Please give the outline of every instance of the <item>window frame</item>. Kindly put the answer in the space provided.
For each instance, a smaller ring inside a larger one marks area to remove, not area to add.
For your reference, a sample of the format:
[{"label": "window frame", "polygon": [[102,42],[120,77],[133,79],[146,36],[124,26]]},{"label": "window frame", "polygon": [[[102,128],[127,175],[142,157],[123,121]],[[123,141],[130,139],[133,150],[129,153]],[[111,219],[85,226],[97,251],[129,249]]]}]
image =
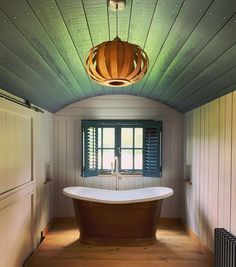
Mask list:
[{"label": "window frame", "polygon": [[[98,128],[115,128],[114,137],[115,141],[114,156],[117,156],[119,159],[119,169],[122,174],[129,175],[140,175],[152,177],[162,177],[162,121],[146,120],[82,120],[82,176],[84,177],[102,175],[111,174],[110,169],[98,169]],[[150,127],[155,129],[160,136],[157,136],[159,143],[158,151],[156,157],[159,162],[156,164],[159,169],[154,171],[149,171],[144,169],[146,163],[144,162],[145,158],[145,132],[144,134],[145,129],[150,128]],[[92,171],[86,169],[86,165],[84,159],[86,157],[85,153],[86,149],[85,144],[87,145],[87,141],[84,133],[86,126],[92,127],[96,127],[97,137],[96,157],[97,163],[97,169]],[[121,128],[133,128],[133,144],[132,148],[122,148],[125,149],[132,149],[133,163],[133,169],[121,169],[121,154],[119,150],[121,151]],[[134,139],[135,133],[135,128],[143,128],[143,144],[142,148],[137,148],[137,149],[142,149],[143,165],[143,169],[134,169],[134,154],[136,149],[134,145],[135,141]],[[105,148],[101,148],[102,150]]]},{"label": "window frame", "polygon": [[[143,126],[139,125],[126,125],[124,126],[120,126],[119,136],[118,137],[120,141],[119,146],[118,146],[120,151],[119,154],[120,154],[119,161],[119,168],[121,173],[129,175],[142,175],[142,172],[143,168],[141,169],[136,169],[134,168],[135,162],[135,150],[142,150],[143,153],[143,146],[142,144],[142,148],[135,148],[135,128],[142,128],[143,130]],[[128,148],[122,148],[122,136],[121,129],[124,128],[132,128],[133,130],[133,142],[132,147]],[[121,169],[121,159],[122,149],[127,150],[132,150],[132,162],[133,168],[131,169]]]}]

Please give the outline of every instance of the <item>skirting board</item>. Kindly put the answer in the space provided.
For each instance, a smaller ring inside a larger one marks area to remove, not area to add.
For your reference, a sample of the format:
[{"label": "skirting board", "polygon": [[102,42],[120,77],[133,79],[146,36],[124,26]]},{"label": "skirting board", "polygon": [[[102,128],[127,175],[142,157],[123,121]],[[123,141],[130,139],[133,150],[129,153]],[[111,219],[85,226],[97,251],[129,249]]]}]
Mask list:
[{"label": "skirting board", "polygon": [[199,246],[202,251],[208,255],[212,262],[213,264],[213,252],[207,248],[194,232],[185,224],[183,224],[185,229],[190,237],[191,237],[194,242]]}]

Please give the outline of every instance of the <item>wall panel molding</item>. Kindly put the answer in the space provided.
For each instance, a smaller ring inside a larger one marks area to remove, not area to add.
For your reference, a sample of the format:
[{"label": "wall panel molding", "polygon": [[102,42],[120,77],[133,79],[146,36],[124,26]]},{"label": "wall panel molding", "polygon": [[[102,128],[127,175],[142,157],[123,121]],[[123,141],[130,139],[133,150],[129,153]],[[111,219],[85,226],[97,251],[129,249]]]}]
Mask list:
[{"label": "wall panel molding", "polygon": [[32,195],[34,192],[34,183],[32,180],[31,182],[27,182],[27,183],[20,186],[2,194],[0,194],[0,211],[6,208],[10,205],[18,201],[27,195]]}]

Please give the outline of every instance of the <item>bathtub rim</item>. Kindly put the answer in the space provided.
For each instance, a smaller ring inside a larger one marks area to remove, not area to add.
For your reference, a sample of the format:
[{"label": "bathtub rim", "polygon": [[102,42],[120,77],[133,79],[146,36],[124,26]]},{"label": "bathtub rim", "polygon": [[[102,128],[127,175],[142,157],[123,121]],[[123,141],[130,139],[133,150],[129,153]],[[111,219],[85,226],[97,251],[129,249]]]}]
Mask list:
[{"label": "bathtub rim", "polygon": [[[67,187],[62,190],[64,195],[73,199],[78,199],[86,201],[101,203],[108,204],[122,204],[135,203],[146,202],[164,199],[169,197],[174,194],[174,189],[167,187],[149,187],[133,189],[123,190],[117,190],[101,189],[89,187],[77,186],[73,186],[71,187]],[[84,194],[80,195],[75,193],[68,192],[72,190],[80,190]],[[130,193],[137,194],[137,198],[130,198]],[[152,193],[150,197],[146,195],[147,192]],[[159,189],[160,190],[164,191],[158,194],[157,194]],[[96,195],[89,196],[89,192],[94,194]],[[100,199],[96,194],[101,194]],[[145,195],[142,199],[142,193],[144,194],[145,191]]]}]

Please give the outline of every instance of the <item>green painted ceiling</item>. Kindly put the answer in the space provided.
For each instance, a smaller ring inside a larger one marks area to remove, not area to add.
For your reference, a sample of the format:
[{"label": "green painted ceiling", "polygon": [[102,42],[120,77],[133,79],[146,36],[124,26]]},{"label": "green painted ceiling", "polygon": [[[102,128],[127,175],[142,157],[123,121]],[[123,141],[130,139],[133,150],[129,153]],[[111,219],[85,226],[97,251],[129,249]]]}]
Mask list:
[{"label": "green painted ceiling", "polygon": [[187,111],[220,96],[236,89],[236,0],[128,0],[126,9],[118,13],[119,23],[119,38],[137,44],[144,48],[150,58],[150,66],[147,74],[140,82],[132,86],[120,88],[112,88],[99,85],[90,80],[85,71],[83,64],[89,50],[92,46],[115,37],[115,13],[107,8],[107,0],[0,0],[0,88],[26,99],[47,110],[54,112],[71,103],[93,96],[107,94],[128,94],[146,97],[162,102],[182,112]]}]

